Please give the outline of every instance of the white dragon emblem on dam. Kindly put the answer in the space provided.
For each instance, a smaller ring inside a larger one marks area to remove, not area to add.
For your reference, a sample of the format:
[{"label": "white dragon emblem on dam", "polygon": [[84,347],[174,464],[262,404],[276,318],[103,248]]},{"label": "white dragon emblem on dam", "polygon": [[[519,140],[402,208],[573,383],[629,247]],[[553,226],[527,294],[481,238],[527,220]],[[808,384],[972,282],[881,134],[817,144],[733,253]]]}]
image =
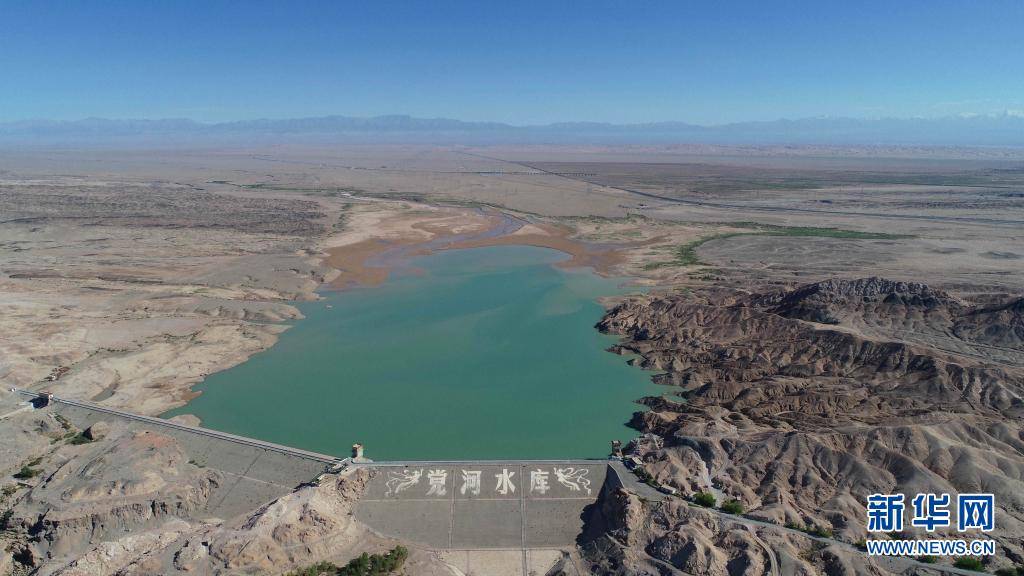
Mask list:
[{"label": "white dragon emblem on dam", "polygon": [[395,496],[399,493],[419,483],[423,473],[422,469],[416,470],[404,470],[400,472],[389,472],[389,479],[385,482],[386,489],[386,496],[390,497]]},{"label": "white dragon emblem on dam", "polygon": [[554,473],[558,482],[572,491],[576,491],[585,490],[588,495],[591,495],[590,480],[585,477],[589,474],[589,470],[585,468],[580,468],[568,467],[566,468],[554,468]]}]

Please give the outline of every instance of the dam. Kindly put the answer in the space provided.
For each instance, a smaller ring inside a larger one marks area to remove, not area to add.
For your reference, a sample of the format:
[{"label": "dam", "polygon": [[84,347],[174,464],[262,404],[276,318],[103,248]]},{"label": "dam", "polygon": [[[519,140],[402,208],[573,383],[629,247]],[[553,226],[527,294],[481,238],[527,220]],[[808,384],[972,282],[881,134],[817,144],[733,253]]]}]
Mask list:
[{"label": "dam", "polygon": [[[83,430],[99,421],[145,433],[154,432],[176,439],[197,465],[219,471],[227,481],[217,485],[203,512],[212,520],[240,516],[308,484],[366,469],[371,479],[354,505],[353,516],[376,533],[433,552],[457,574],[485,574],[489,576],[584,575],[578,543],[587,522],[594,519],[601,495],[621,489],[657,506],[671,497],[640,481],[618,458],[583,460],[486,460],[369,462],[329,455],[105,407],[90,402],[61,398],[48,393],[15,389],[0,393],[0,416],[28,409],[54,412]],[[747,530],[766,529],[860,554],[851,544],[756,519],[704,508],[720,520]],[[977,573],[950,566],[928,564],[906,557],[873,558],[892,571],[912,573],[922,569],[961,576]],[[776,558],[770,554],[773,575],[781,572]]]},{"label": "dam", "polygon": [[308,483],[314,483],[332,475],[368,469],[372,478],[353,509],[357,519],[377,533],[435,551],[459,572],[515,576],[556,572],[580,574],[574,562],[575,544],[594,505],[603,490],[624,487],[654,501],[665,496],[638,481],[617,459],[405,461],[371,462],[333,456],[105,407],[97,404],[17,389],[0,402],[5,410],[18,409],[31,400],[42,410],[54,411],[82,430],[100,421],[174,437],[197,464],[219,471],[228,481],[218,485],[208,501],[205,514],[211,518],[228,518],[249,512]]},{"label": "dam", "polygon": [[[54,411],[81,430],[101,421],[132,430],[174,438],[194,465],[220,473],[197,516],[214,520],[240,517],[299,488],[359,472],[367,477],[365,488],[351,506],[354,517],[373,532],[434,553],[458,573],[518,576],[530,574],[579,574],[577,541],[604,490],[628,485],[652,501],[664,497],[608,457],[612,440],[626,440],[635,433],[624,425],[639,407],[633,400],[659,391],[647,374],[628,365],[625,358],[604,351],[617,340],[593,329],[603,310],[597,299],[623,293],[622,280],[599,277],[588,270],[558,269],[564,253],[519,245],[446,251],[414,258],[383,286],[326,293],[321,301],[298,304],[305,317],[285,331],[276,345],[236,367],[210,376],[198,389],[203,393],[188,405],[155,418],[103,406],[102,400],[87,401],[19,390],[42,410]],[[365,442],[370,460],[342,457],[354,442]],[[199,416],[202,428],[168,419],[180,413]]]},{"label": "dam", "polygon": [[359,465],[372,467],[377,473],[356,509],[356,516],[369,526],[380,527],[401,538],[440,549],[510,549],[555,548],[571,545],[581,531],[583,510],[595,501],[604,483],[608,466],[606,461],[458,461],[451,462],[394,463],[388,462]]}]

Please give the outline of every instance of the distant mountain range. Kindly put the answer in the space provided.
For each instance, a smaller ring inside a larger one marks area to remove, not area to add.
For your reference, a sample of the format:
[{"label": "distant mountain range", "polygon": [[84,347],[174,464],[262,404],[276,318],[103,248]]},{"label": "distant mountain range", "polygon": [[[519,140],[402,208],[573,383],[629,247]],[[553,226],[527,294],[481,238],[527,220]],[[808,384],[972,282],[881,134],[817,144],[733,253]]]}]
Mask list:
[{"label": "distant mountain range", "polygon": [[0,123],[0,142],[52,144],[113,143],[130,141],[155,143],[284,141],[423,142],[480,144],[489,143],[591,143],[596,144],[657,143],[762,144],[804,144],[1024,146],[1024,115],[1008,114],[935,118],[895,118],[865,119],[830,117],[736,123],[704,126],[680,122],[661,122],[637,124],[616,124],[593,122],[567,122],[542,125],[517,126],[494,122],[471,122],[442,118],[419,118],[402,115],[367,117],[328,116],[290,119],[264,119],[215,123],[202,123],[187,119],[113,119],[91,118],[73,121],[34,120]]}]

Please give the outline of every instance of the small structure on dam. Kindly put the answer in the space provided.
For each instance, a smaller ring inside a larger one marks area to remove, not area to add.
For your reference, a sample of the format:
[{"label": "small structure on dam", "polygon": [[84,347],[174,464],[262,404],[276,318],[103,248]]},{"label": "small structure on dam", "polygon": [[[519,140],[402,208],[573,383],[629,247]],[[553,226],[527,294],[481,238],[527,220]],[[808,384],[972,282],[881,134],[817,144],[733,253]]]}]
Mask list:
[{"label": "small structure on dam", "polygon": [[364,462],[368,460],[364,456],[364,446],[360,443],[353,443],[351,451],[351,457],[354,462]]},{"label": "small structure on dam", "polygon": [[433,461],[374,462],[364,457],[362,444],[353,444],[353,457],[345,459],[157,418],[134,414],[101,405],[16,389],[16,394],[47,401],[48,407],[84,430],[102,421],[148,434],[154,432],[174,439],[188,453],[191,463],[216,470],[226,480],[216,485],[202,510],[195,511],[199,517],[224,518],[246,513],[288,493],[304,483],[316,484],[331,474],[346,474],[358,469],[369,471],[370,480],[354,507],[353,514],[374,531],[437,551],[441,559],[464,574],[486,574],[490,576],[526,576],[532,574],[562,573],[579,576],[574,546],[602,490],[622,487],[654,502],[665,496],[641,482],[618,460]]}]

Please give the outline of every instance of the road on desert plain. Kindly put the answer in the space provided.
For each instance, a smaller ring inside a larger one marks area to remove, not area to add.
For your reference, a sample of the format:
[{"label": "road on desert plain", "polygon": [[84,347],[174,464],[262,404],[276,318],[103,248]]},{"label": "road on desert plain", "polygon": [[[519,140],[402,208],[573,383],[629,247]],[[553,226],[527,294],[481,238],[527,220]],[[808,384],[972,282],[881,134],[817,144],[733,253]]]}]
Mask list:
[{"label": "road on desert plain", "polygon": [[951,216],[936,216],[905,214],[884,214],[868,212],[832,210],[818,210],[802,208],[752,205],[706,201],[673,197],[589,180],[580,173],[553,172],[523,162],[506,160],[462,151],[462,153],[484,159],[512,163],[551,176],[564,178],[615,190],[637,196],[677,204],[729,210],[739,210],[760,212],[791,213],[832,216],[852,216],[937,222],[952,222],[970,224],[1017,226],[1024,226],[1024,220],[1018,220]]}]

